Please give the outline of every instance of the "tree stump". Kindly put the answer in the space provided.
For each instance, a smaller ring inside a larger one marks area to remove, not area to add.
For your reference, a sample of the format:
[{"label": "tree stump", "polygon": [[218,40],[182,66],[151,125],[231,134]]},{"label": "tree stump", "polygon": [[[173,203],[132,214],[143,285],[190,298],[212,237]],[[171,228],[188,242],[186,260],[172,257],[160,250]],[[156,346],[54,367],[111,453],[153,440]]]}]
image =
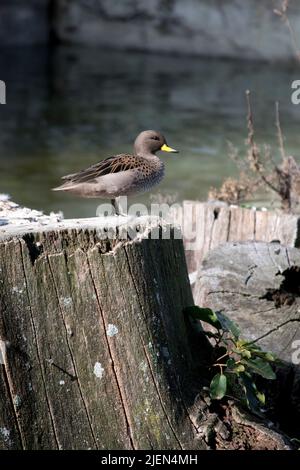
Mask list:
[{"label": "tree stump", "polygon": [[[1,338],[3,365],[2,370],[0,420],[0,444],[2,448],[49,449],[102,449],[174,449],[203,447],[188,414],[182,396],[182,387],[189,373],[191,361],[182,309],[192,302],[181,240],[174,240],[174,229],[156,222],[154,230],[148,219],[139,222],[140,227],[133,239],[103,240],[103,227],[93,220],[94,229],[77,229],[75,224],[66,230],[61,230],[58,223],[42,232],[11,234],[1,234],[0,247],[1,280],[0,284]],[[150,239],[158,233],[170,232],[170,239],[161,240]]]},{"label": "tree stump", "polygon": [[274,240],[278,240],[283,244],[290,246],[299,246],[299,217],[291,214],[287,214],[277,211],[259,210],[230,206],[225,203],[215,202],[184,201],[182,206],[174,208],[172,212],[173,216],[173,222],[179,224],[182,229],[188,269],[189,274],[197,271],[206,255],[213,249],[227,242],[234,241],[259,241],[270,242]]},{"label": "tree stump", "polygon": [[278,243],[244,243],[228,243],[211,251],[204,260],[198,274],[194,289],[194,298],[197,305],[209,307],[217,311],[221,311],[239,325],[242,337],[251,341],[261,338],[258,343],[264,350],[274,352],[283,362],[278,368],[278,380],[273,395],[277,396],[273,399],[278,421],[295,434],[300,433],[299,421],[300,417],[300,274],[300,249],[287,247]]},{"label": "tree stump", "polygon": [[272,449],[289,449],[293,447],[284,435],[270,429],[264,421],[259,422],[241,411],[232,403],[226,408],[210,408],[211,402],[201,389],[207,382],[207,369],[199,366],[210,349],[202,335],[194,337],[182,314],[183,308],[193,303],[187,272],[182,241],[176,229],[157,218],[142,217],[134,220],[123,218],[63,220],[57,214],[50,217],[13,207],[9,209],[6,203],[0,217],[3,223],[0,232],[0,364],[0,449],[218,449],[229,448]]},{"label": "tree stump", "polygon": [[207,306],[223,312],[238,323],[242,328],[244,336],[251,341],[261,336],[263,338],[259,342],[264,349],[272,351],[281,359],[290,363],[294,349],[292,345],[294,340],[300,337],[300,249],[290,248],[277,243],[246,243],[228,243],[210,252],[203,262],[195,284],[194,294],[195,304],[203,306]]}]

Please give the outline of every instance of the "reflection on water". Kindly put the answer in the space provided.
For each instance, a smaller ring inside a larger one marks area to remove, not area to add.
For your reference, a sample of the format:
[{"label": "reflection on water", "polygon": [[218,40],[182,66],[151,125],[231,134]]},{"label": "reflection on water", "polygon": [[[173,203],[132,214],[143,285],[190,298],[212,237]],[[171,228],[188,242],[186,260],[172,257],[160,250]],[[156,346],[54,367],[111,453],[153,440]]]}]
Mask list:
[{"label": "reflection on water", "polygon": [[[243,152],[245,136],[245,104],[244,91],[249,88],[252,92],[259,141],[274,144],[274,101],[280,101],[282,123],[286,139],[287,153],[297,155],[300,142],[299,125],[300,107],[291,104],[290,82],[300,78],[300,70],[278,65],[216,61],[209,61],[205,59],[158,56],[115,52],[94,49],[60,48],[49,51],[38,48],[27,48],[0,50],[0,78],[7,83],[7,105],[0,105],[0,192],[9,193],[19,203],[46,211],[63,209],[66,217],[94,216],[98,201],[81,199],[61,193],[52,193],[49,188],[58,185],[60,176],[83,168],[107,156],[129,150],[135,137],[141,130],[152,128],[160,130],[165,134],[170,145],[181,150],[179,155],[162,154],[166,167],[166,179],[151,193],[176,194],[177,199],[204,199],[211,185],[219,185],[224,177],[237,172],[227,155],[227,143],[228,139]],[[134,200],[144,202],[150,199],[145,193]]]}]

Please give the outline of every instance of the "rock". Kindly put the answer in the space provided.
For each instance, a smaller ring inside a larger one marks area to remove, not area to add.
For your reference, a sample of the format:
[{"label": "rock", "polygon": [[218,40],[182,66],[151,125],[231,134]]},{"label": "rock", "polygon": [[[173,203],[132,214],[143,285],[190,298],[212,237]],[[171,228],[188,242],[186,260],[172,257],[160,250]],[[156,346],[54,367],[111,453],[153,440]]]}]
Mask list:
[{"label": "rock", "polygon": [[[107,46],[115,48],[196,55],[250,59],[286,59],[294,56],[290,34],[287,27],[273,11],[275,5],[271,2],[261,2],[261,0],[229,0],[222,2],[203,0],[143,0],[138,2],[130,0],[117,0],[113,2],[106,0],[78,0],[74,1],[58,0],[56,4],[56,11],[54,23],[55,32],[59,39],[66,42]],[[289,12],[296,37],[300,35],[300,14],[296,7],[289,6]]]},{"label": "rock", "polygon": [[1,46],[10,45],[23,45],[43,44],[49,41],[49,28],[48,7],[49,3],[48,0],[29,0],[25,2],[21,0],[1,0],[0,9],[0,42]]},{"label": "rock", "polygon": [[[176,54],[247,59],[280,60],[295,57],[289,30],[286,25],[274,11],[274,7],[280,8],[280,2],[261,2],[261,0],[229,0],[222,2],[203,0],[113,0],[53,0],[49,2],[45,0],[2,0],[0,7],[0,45],[25,45],[46,43],[50,41],[52,31],[59,40],[67,43],[105,46],[121,49],[129,49]],[[296,6],[290,5],[288,12],[296,37],[300,36],[300,13]]]},{"label": "rock", "polygon": [[237,322],[241,329],[241,335],[248,340],[253,340],[262,337],[259,343],[265,350],[272,351],[281,359],[289,363],[292,362],[292,356],[294,349],[294,340],[300,337],[300,250],[296,248],[290,248],[277,243],[258,243],[248,242],[242,243],[235,242],[225,244],[210,252],[203,262],[198,274],[194,290],[194,298],[197,305],[208,307],[222,312]]},{"label": "rock", "polygon": [[241,330],[241,337],[251,341],[261,338],[257,343],[265,350],[275,353],[283,362],[276,366],[277,380],[270,385],[270,381],[264,385],[268,393],[268,409],[272,410],[271,419],[280,423],[280,427],[294,436],[299,435],[300,429],[299,425],[300,411],[299,403],[300,391],[300,249],[287,247],[278,243],[232,242],[219,247],[211,251],[204,260],[198,274],[194,289],[195,303],[203,307],[209,307],[216,311],[220,311],[236,322]]}]

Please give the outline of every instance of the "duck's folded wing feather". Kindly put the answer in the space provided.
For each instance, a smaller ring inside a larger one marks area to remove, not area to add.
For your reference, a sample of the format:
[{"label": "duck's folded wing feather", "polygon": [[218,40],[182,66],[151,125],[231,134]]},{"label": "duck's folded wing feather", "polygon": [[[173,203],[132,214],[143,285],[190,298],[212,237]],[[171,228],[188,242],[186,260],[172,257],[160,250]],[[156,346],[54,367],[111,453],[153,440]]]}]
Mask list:
[{"label": "duck's folded wing feather", "polygon": [[120,154],[106,159],[86,169],[80,171],[80,172],[64,176],[62,178],[65,182],[80,183],[91,182],[95,182],[98,177],[109,174],[140,168],[144,164],[143,160],[139,157],[131,155],[124,154]]}]

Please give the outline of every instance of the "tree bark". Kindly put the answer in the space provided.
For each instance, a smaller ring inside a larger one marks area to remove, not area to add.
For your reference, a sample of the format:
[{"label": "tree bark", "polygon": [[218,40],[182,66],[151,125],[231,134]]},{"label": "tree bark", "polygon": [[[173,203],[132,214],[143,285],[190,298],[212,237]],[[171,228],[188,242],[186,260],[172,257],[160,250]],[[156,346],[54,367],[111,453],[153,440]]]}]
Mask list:
[{"label": "tree bark", "polygon": [[204,306],[208,306],[216,310],[222,311],[240,325],[246,338],[250,340],[262,337],[259,343],[265,350],[273,351],[282,360],[290,363],[293,350],[292,345],[294,339],[300,338],[300,250],[296,248],[290,248],[278,243],[260,243],[247,242],[243,243],[228,243],[210,252],[204,261],[198,275],[195,285],[194,293],[195,303]]},{"label": "tree bark", "polygon": [[234,241],[259,241],[270,242],[274,240],[279,240],[282,244],[299,247],[299,216],[291,214],[285,214],[279,211],[256,210],[234,206],[230,206],[224,203],[215,202],[184,201],[181,207],[173,210],[173,221],[181,226],[182,230],[188,268],[188,272],[192,273],[197,271],[206,255],[213,249],[227,242]]},{"label": "tree bark", "polygon": [[199,366],[209,352],[209,346],[202,336],[193,337],[182,313],[183,308],[193,303],[186,267],[183,246],[176,230],[158,219],[143,218],[132,220],[113,218],[109,223],[116,236],[108,240],[107,225],[100,218],[70,221],[42,221],[10,224],[8,216],[0,232],[0,341],[2,359],[0,387],[0,449],[199,449],[244,448],[284,449],[292,446],[284,436],[268,429],[264,422],[259,423],[250,416],[244,416],[232,402],[226,409],[212,405],[210,399],[202,393],[203,384],[207,384],[207,367]]},{"label": "tree bark", "polygon": [[300,428],[299,424],[300,416],[300,341],[300,249],[287,247],[278,243],[255,243],[251,242],[239,243],[226,243],[211,251],[202,263],[194,288],[194,295],[195,303],[203,307],[209,307],[216,311],[221,311],[238,324],[241,331],[241,337],[250,341],[259,339],[258,343],[263,350],[273,352],[282,362],[277,368],[277,375],[278,379],[274,385],[267,383],[269,403],[269,408],[273,407],[276,418],[284,429],[294,436],[300,435]]},{"label": "tree bark", "polygon": [[[4,364],[2,368],[2,385],[8,406],[1,416],[1,428],[7,438],[2,440],[3,447],[32,449],[43,448],[96,448],[115,449],[119,448],[174,449],[203,447],[200,441],[195,441],[195,429],[190,420],[181,395],[181,389],[191,367],[191,359],[182,312],[182,308],[192,303],[181,240],[175,240],[172,228],[170,240],[149,240],[154,233],[147,221],[134,240],[103,240],[103,234],[97,230],[74,229],[62,231],[53,228],[46,231],[11,237],[7,234],[2,239],[0,245],[1,280],[0,285],[1,307],[1,335]],[[155,228],[161,232],[170,228],[162,225]]]}]

